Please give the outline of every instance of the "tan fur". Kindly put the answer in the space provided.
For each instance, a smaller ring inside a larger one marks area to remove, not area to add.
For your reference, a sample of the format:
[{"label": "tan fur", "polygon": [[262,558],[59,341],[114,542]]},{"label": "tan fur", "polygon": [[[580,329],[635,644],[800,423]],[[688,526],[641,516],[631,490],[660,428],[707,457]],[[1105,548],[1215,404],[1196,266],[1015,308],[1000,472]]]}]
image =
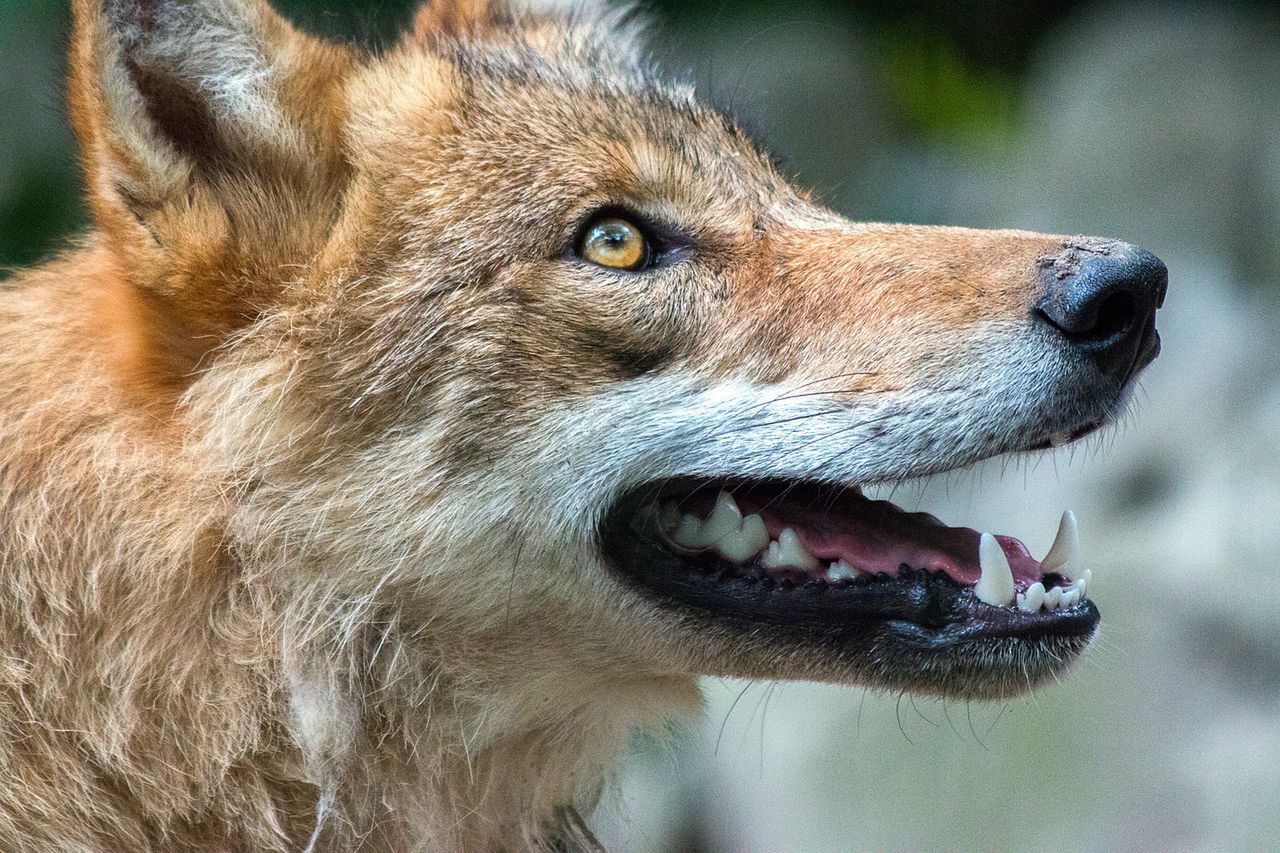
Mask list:
[{"label": "tan fur", "polygon": [[[632,733],[697,709],[697,674],[785,675],[791,663],[754,664],[753,650],[673,641],[674,625],[606,576],[568,521],[538,525],[564,496],[537,484],[582,447],[533,445],[549,417],[660,362],[702,377],[793,383],[864,369],[840,391],[848,398],[929,387],[968,335],[1027,311],[1036,260],[1059,242],[1036,234],[849,225],[792,190],[738,130],[679,90],[649,90],[637,47],[613,14],[525,15],[471,0],[435,0],[419,16],[413,36],[386,56],[370,57],[299,34],[259,0],[153,0],[133,6],[218,21],[218,37],[179,26],[164,44],[126,38],[101,0],[77,0],[70,94],[96,232],[59,260],[6,282],[0,305],[0,836],[6,849],[498,849],[587,842],[576,813],[594,804]],[[704,244],[709,272],[632,290],[565,264],[560,252],[583,210],[618,198],[681,223]],[[138,94],[147,74],[188,81],[179,87]],[[158,110],[188,110],[170,130]],[[244,53],[218,65],[225,43]],[[199,139],[176,135],[201,121]],[[253,77],[219,81],[252,65]]]}]

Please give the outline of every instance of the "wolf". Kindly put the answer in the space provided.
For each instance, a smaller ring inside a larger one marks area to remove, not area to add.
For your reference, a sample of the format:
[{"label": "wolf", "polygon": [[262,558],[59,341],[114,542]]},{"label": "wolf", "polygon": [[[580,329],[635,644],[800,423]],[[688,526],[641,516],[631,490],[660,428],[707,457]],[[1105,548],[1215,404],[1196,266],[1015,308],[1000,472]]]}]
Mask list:
[{"label": "wolf", "polygon": [[94,228],[55,261],[13,275],[0,290],[0,835],[14,850],[578,849],[595,843],[585,820],[633,736],[699,710],[699,675],[818,680],[973,699],[1014,696],[1062,673],[1087,647],[1099,621],[1070,513],[1050,554],[1037,561],[1016,538],[948,526],[863,495],[864,488],[1069,444],[1113,421],[1160,344],[1155,324],[1168,273],[1152,254],[1111,239],[847,222],[796,187],[737,123],[658,75],[647,58],[642,25],[626,8],[491,0],[431,0],[396,45],[375,52],[302,34],[261,0],[75,0],[68,94]]}]

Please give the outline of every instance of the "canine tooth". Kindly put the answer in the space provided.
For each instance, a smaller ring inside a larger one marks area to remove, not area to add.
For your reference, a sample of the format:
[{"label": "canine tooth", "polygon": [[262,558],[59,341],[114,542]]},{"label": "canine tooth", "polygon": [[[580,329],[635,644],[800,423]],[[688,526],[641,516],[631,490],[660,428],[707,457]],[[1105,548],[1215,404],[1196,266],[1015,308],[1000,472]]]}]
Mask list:
[{"label": "canine tooth", "polygon": [[1015,588],[1011,569],[1008,559],[998,541],[991,534],[983,533],[980,540],[979,555],[981,576],[974,590],[975,594],[981,601],[994,606],[1007,606],[1015,601]]},{"label": "canine tooth", "polygon": [[1063,590],[1059,587],[1054,587],[1046,593],[1045,600],[1045,609],[1049,611],[1054,611],[1061,605],[1063,598]]},{"label": "canine tooth", "polygon": [[753,514],[743,518],[742,535],[751,549],[750,555],[754,555],[767,547],[770,540],[766,525],[759,514]]},{"label": "canine tooth", "polygon": [[1092,570],[1088,569],[1085,569],[1080,577],[1076,582],[1080,590],[1082,600],[1086,597],[1088,589],[1091,583],[1093,575]]},{"label": "canine tooth", "polygon": [[1028,587],[1024,595],[1018,597],[1024,600],[1019,602],[1019,606],[1029,613],[1033,613],[1039,610],[1044,602],[1044,585],[1038,580]]},{"label": "canine tooth", "polygon": [[848,563],[842,560],[837,560],[829,566],[825,575],[827,581],[834,583],[849,580],[854,580],[857,575],[857,571]]},{"label": "canine tooth", "polygon": [[819,566],[818,560],[806,550],[793,529],[787,527],[780,533],[777,542],[771,542],[763,560],[764,565],[769,568],[794,567],[811,571]]},{"label": "canine tooth", "polygon": [[1077,520],[1075,514],[1070,510],[1065,510],[1062,516],[1056,538],[1049,551],[1041,562],[1046,571],[1056,571],[1062,574],[1066,574],[1069,568],[1078,561],[1079,553],[1079,533]]},{"label": "canine tooth", "polygon": [[1061,604],[1062,608],[1067,609],[1075,606],[1080,601],[1080,591],[1076,588],[1072,587],[1065,590],[1062,596],[1062,600]]},{"label": "canine tooth", "polygon": [[677,544],[689,548],[698,548],[703,546],[704,542],[702,531],[702,522],[697,516],[690,514],[684,514],[676,530],[672,536],[672,540]]},{"label": "canine tooth", "polygon": [[739,532],[742,526],[743,520],[741,512],[732,496],[726,492],[721,491],[718,495],[714,510],[710,516],[703,524],[701,530],[704,545],[715,545],[727,536]]}]

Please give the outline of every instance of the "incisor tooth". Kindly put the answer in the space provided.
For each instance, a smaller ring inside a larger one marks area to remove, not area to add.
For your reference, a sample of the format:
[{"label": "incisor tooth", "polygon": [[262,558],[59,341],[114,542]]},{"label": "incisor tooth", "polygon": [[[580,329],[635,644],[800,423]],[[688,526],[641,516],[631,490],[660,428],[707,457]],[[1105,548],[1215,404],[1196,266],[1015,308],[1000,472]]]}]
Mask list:
[{"label": "incisor tooth", "polygon": [[1063,590],[1059,587],[1055,587],[1046,593],[1045,600],[1045,609],[1049,611],[1055,611],[1062,604],[1063,596]]},{"label": "incisor tooth", "polygon": [[1008,559],[998,541],[991,534],[983,533],[980,540],[979,557],[981,576],[975,588],[975,594],[981,601],[994,606],[1007,606],[1015,601],[1015,588],[1010,565]]},{"label": "incisor tooth", "polygon": [[1046,590],[1042,582],[1035,582],[1027,590],[1025,594],[1025,601],[1026,605],[1025,609],[1029,612],[1035,612],[1039,610],[1043,604],[1045,599]]},{"label": "incisor tooth", "polygon": [[1046,571],[1056,571],[1065,575],[1079,560],[1079,535],[1077,519],[1071,510],[1067,510],[1063,513],[1055,541],[1042,561],[1042,565]]},{"label": "incisor tooth", "polygon": [[794,530],[786,527],[779,535],[778,541],[770,543],[762,563],[768,568],[793,567],[811,571],[819,567],[819,561],[805,549]]}]

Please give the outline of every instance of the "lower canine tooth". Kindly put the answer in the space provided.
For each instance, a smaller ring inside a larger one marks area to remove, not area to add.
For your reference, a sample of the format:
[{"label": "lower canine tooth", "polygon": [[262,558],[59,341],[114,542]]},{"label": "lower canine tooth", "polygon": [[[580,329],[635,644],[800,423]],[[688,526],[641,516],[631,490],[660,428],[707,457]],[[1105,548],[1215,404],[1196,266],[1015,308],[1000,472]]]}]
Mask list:
[{"label": "lower canine tooth", "polygon": [[979,557],[981,576],[974,590],[975,594],[981,601],[994,606],[1007,606],[1015,601],[1015,588],[1010,565],[1001,545],[991,534],[983,533],[980,540]]},{"label": "lower canine tooth", "polygon": [[815,569],[820,565],[817,559],[805,549],[794,530],[786,527],[779,535],[778,541],[770,543],[762,562],[768,568],[793,567],[811,571]]}]

